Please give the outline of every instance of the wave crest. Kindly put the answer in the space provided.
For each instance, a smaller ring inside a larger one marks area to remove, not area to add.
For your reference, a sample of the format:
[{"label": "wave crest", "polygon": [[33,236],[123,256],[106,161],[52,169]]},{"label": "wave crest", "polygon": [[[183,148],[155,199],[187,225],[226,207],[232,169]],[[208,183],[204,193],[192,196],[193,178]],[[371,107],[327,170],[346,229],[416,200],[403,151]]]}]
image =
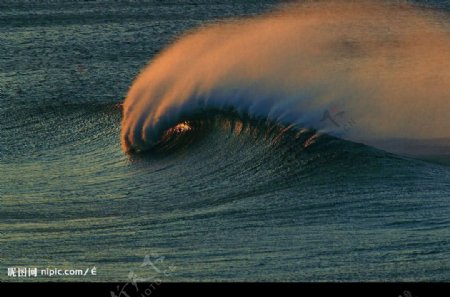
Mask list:
[{"label": "wave crest", "polygon": [[373,143],[373,139],[393,137],[432,138],[450,136],[450,124],[447,113],[450,109],[450,71],[450,40],[446,17],[405,5],[368,2],[344,2],[324,2],[293,5],[259,17],[206,26],[181,38],[152,61],[136,79],[130,89],[124,104],[121,138],[124,152],[144,151],[158,144],[166,131],[189,118],[213,110],[234,110],[239,116],[265,119],[291,127],[309,127],[321,132],[364,143]]}]

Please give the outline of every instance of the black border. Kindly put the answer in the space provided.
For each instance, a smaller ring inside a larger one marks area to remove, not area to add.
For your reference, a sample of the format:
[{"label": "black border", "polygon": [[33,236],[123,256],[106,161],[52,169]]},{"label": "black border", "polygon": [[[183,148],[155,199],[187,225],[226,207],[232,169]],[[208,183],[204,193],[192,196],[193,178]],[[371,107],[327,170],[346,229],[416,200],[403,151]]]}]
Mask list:
[{"label": "black border", "polygon": [[[135,297],[164,296],[195,296],[199,295],[212,296],[220,295],[231,296],[251,293],[251,296],[265,295],[288,296],[358,296],[362,297],[369,296],[415,297],[438,296],[447,296],[450,289],[450,283],[412,283],[408,282],[396,283],[383,283],[379,282],[361,283],[257,283],[238,282],[240,283],[221,282],[213,283],[209,282],[187,283],[182,282],[172,283],[137,283],[138,291],[129,283],[120,282],[114,283],[49,282],[45,283],[10,283],[0,282],[0,292],[8,291],[17,296],[34,296],[38,294],[44,296],[63,296],[72,295],[76,296]],[[127,288],[120,296],[118,289],[128,284]]]}]

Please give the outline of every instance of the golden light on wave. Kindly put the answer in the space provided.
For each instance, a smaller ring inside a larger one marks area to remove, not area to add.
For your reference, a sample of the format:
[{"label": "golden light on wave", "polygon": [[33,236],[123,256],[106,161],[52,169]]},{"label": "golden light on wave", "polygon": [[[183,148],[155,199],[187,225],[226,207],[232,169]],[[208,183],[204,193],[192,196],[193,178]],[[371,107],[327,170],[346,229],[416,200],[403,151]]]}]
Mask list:
[{"label": "golden light on wave", "polygon": [[175,137],[179,135],[181,135],[187,132],[192,130],[192,126],[187,122],[182,122],[165,131],[161,138],[160,144],[161,143],[165,143],[169,142]]},{"label": "golden light on wave", "polygon": [[171,128],[167,131],[167,134],[171,134],[178,133],[176,134],[184,133],[188,131],[192,130],[192,128],[189,124],[188,122],[182,122]]},{"label": "golden light on wave", "polygon": [[[133,83],[124,102],[121,135],[122,146],[125,152],[135,149],[145,150],[157,144],[165,132],[178,133],[189,131],[191,127],[183,119],[213,110],[233,110],[248,117],[266,119],[288,126],[292,125],[320,130],[329,133],[335,131],[321,120],[325,111],[331,106],[341,106],[351,118],[353,128],[335,133],[338,137],[367,144],[381,138],[448,138],[450,134],[448,115],[450,108],[450,25],[443,15],[405,3],[401,4],[382,1],[318,1],[299,3],[254,18],[235,20],[210,25],[184,35],[157,56]],[[242,127],[235,125],[235,130],[238,135]]]}]

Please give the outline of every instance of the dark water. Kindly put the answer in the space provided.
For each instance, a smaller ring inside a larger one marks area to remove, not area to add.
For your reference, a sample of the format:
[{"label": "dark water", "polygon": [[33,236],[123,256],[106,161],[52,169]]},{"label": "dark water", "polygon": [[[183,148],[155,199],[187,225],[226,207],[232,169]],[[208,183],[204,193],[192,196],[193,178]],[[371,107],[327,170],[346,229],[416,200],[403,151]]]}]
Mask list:
[{"label": "dark water", "polygon": [[[159,272],[141,265],[146,254],[159,260],[160,269],[174,266],[173,274],[162,276],[163,281],[254,280],[277,281],[407,281],[411,280],[450,281],[450,167],[430,157],[431,162],[388,153],[371,147],[323,135],[318,137],[313,131],[288,131],[277,125],[238,118],[230,114],[198,119],[191,123],[195,130],[163,143],[151,154],[126,155],[121,151],[120,138],[121,113],[118,103],[122,102],[132,81],[146,63],[179,34],[201,24],[231,17],[257,14],[272,8],[276,3],[267,1],[153,1],[142,3],[118,3],[109,1],[61,3],[11,1],[0,4],[0,280],[15,281],[24,279],[8,277],[7,267],[81,269],[96,266],[97,276],[38,277],[34,280],[127,281],[132,270],[144,279]],[[421,3],[439,9],[447,8],[446,2],[428,2]]]}]

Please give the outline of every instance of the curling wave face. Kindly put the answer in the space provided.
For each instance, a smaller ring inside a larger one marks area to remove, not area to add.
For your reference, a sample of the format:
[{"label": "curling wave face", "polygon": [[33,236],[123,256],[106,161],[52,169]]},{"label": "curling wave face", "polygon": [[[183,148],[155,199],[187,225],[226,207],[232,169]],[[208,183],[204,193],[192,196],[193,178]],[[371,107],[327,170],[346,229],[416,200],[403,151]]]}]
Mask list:
[{"label": "curling wave face", "polygon": [[231,110],[242,117],[267,120],[289,127],[308,128],[352,141],[376,145],[376,140],[392,138],[425,139],[446,138],[450,136],[450,122],[447,115],[450,110],[450,35],[446,16],[404,4],[338,1],[334,3],[321,2],[291,5],[260,17],[231,21],[203,27],[182,37],[164,51],[147,66],[132,84],[124,104],[121,137],[124,152],[144,151],[157,145],[166,131],[182,123],[188,118],[214,110]]}]

